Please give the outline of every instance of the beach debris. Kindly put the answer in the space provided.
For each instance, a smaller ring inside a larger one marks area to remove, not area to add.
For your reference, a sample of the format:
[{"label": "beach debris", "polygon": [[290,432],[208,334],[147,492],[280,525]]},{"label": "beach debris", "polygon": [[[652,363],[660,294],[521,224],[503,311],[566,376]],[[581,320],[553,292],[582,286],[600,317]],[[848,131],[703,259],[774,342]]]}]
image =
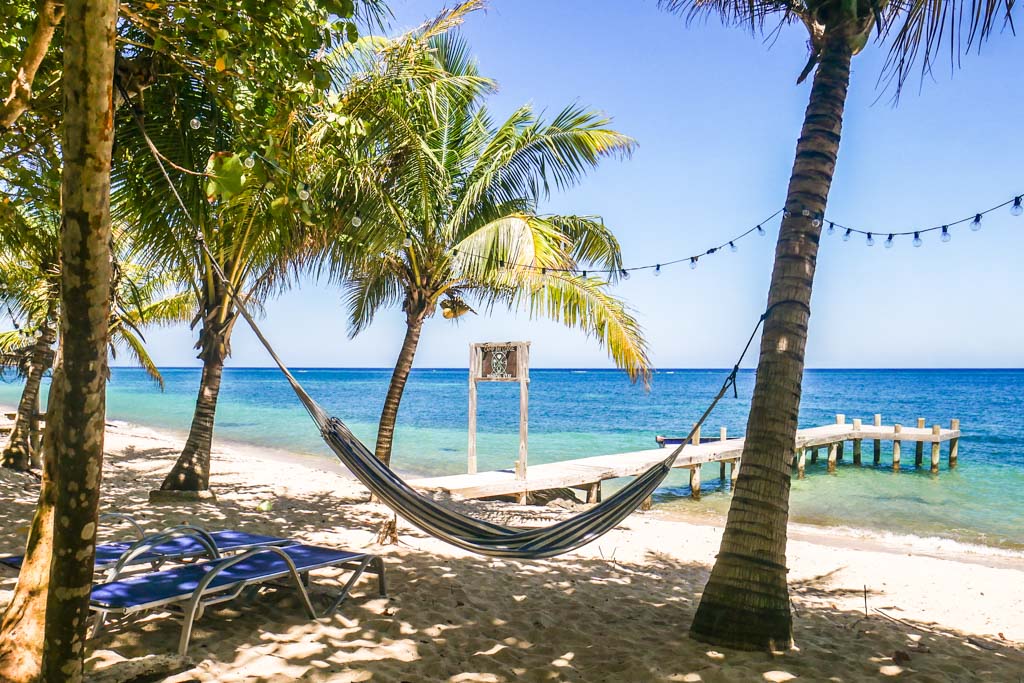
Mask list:
[{"label": "beach debris", "polygon": [[903,650],[895,650],[892,655],[891,658],[894,663],[898,665],[902,665],[909,662],[911,659],[910,654]]},{"label": "beach debris", "polygon": [[193,667],[194,663],[190,658],[176,654],[174,655],[150,655],[139,658],[120,661],[96,672],[86,678],[89,683],[140,683],[161,680],[171,675],[184,671]]},{"label": "beach debris", "polygon": [[257,506],[257,510],[264,512],[271,512],[274,508],[274,504],[272,500],[262,500]]},{"label": "beach debris", "polygon": [[397,516],[384,522],[378,532],[376,539],[377,545],[393,545],[399,543],[399,539],[397,527]]}]

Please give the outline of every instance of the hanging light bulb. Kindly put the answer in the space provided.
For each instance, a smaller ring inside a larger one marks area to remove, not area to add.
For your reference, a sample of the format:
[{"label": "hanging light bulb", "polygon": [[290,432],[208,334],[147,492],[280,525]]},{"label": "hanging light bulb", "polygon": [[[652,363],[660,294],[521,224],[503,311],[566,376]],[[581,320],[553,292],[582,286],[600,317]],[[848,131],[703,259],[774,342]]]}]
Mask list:
[{"label": "hanging light bulb", "polygon": [[802,216],[806,217],[810,217],[810,213],[809,209],[805,208],[801,211]]},{"label": "hanging light bulb", "polygon": [[757,225],[756,228],[757,232],[760,236],[764,236],[765,235],[765,231],[761,225]]},{"label": "hanging light bulb", "polygon": [[913,245],[915,247],[920,247],[923,245],[923,241],[920,236],[919,232],[914,232]]},{"label": "hanging light bulb", "polygon": [[304,184],[298,192],[298,196],[300,200],[305,201],[310,198],[310,194],[306,185]]},{"label": "hanging light bulb", "polygon": [[842,237],[843,241],[849,241],[852,234],[852,229],[848,228],[845,232]]},{"label": "hanging light bulb", "polygon": [[819,228],[822,224],[822,220],[820,214],[819,215],[815,215],[811,222],[812,226],[815,228]]},{"label": "hanging light bulb", "polygon": [[941,232],[941,236],[940,238],[942,242],[947,243],[951,241],[951,235],[948,230],[948,226],[942,226]]},{"label": "hanging light bulb", "polygon": [[833,235],[835,232],[835,226],[834,222],[829,221],[829,226],[826,231],[828,235]]},{"label": "hanging light bulb", "polygon": [[194,130],[198,130],[201,126],[201,121],[197,118],[192,118],[189,123],[190,127]]},{"label": "hanging light bulb", "polygon": [[630,278],[630,274],[628,270],[627,269],[623,269],[619,272],[623,280],[627,280]]},{"label": "hanging light bulb", "polygon": [[245,159],[243,163],[246,168],[251,169],[255,166],[255,155],[250,155]]},{"label": "hanging light bulb", "polygon": [[357,228],[361,226],[363,221],[358,211],[351,220],[351,225]]},{"label": "hanging light bulb", "polygon": [[407,231],[402,243],[403,247],[408,248],[412,247],[413,242],[409,233]]},{"label": "hanging light bulb", "polygon": [[588,271],[584,270],[582,272],[582,277],[585,278],[588,276]]},{"label": "hanging light bulb", "polygon": [[981,228],[982,214],[979,213],[975,215],[970,227],[972,231],[979,231]]},{"label": "hanging light bulb", "polygon": [[889,234],[884,244],[885,248],[892,248],[892,247],[894,243],[894,236],[893,234]]},{"label": "hanging light bulb", "polygon": [[730,251],[734,253],[738,251],[738,247],[733,243],[735,242],[730,241],[729,244]]},{"label": "hanging light bulb", "polygon": [[547,273],[547,269],[546,267],[542,267],[541,269],[541,273],[542,275],[546,275]]},{"label": "hanging light bulb", "polygon": [[1018,196],[1014,198],[1014,202],[1010,209],[1011,216],[1021,216],[1024,212],[1024,205],[1022,205],[1022,201],[1024,201],[1024,196]]},{"label": "hanging light bulb", "polygon": [[868,232],[866,238],[866,245],[869,247],[874,246],[875,242],[872,232]]},{"label": "hanging light bulb", "polygon": [[691,257],[690,260],[690,269],[694,271],[697,267],[698,263],[698,258],[696,257]]},{"label": "hanging light bulb", "polygon": [[660,264],[656,264],[654,272],[655,277],[656,276],[660,276],[661,272],[661,266]]}]

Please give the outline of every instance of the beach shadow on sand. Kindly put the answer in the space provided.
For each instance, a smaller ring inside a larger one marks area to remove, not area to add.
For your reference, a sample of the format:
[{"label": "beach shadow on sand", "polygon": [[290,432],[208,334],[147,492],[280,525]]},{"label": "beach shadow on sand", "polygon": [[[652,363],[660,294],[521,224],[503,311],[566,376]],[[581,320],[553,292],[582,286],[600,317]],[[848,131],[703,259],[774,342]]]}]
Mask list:
[{"label": "beach shadow on sand", "polygon": [[[681,561],[664,554],[650,552],[641,563],[574,556],[532,562],[449,555],[417,547],[430,541],[419,532],[402,527],[402,545],[369,546],[388,513],[357,496],[325,496],[285,491],[267,482],[248,481],[239,462],[220,470],[222,480],[237,482],[216,504],[148,505],[145,495],[166,469],[168,449],[126,449],[109,465],[104,491],[107,509],[133,512],[150,530],[175,523],[200,521],[212,528],[229,527],[276,534],[337,547],[337,532],[386,557],[390,598],[377,597],[373,577],[367,577],[337,613],[319,621],[308,620],[293,590],[268,588],[255,600],[233,602],[210,609],[196,624],[190,654],[196,666],[165,680],[174,683],[189,681],[743,681],[827,680],[868,681],[912,675],[913,680],[1005,680],[1006,671],[1024,671],[1024,655],[1010,643],[990,641],[932,625],[901,623],[840,609],[829,603],[837,595],[823,576],[793,584],[797,650],[774,655],[714,648],[689,639],[687,632],[710,567]],[[98,670],[124,659],[175,652],[180,623],[162,614],[111,628],[92,642],[87,665]],[[32,513],[37,492],[24,478],[5,476],[0,553],[16,550]],[[345,576],[325,574],[316,578],[313,599],[321,611]],[[265,496],[274,500],[272,512],[260,512],[251,502]],[[12,589],[14,572],[4,571],[0,586],[5,591]]]}]

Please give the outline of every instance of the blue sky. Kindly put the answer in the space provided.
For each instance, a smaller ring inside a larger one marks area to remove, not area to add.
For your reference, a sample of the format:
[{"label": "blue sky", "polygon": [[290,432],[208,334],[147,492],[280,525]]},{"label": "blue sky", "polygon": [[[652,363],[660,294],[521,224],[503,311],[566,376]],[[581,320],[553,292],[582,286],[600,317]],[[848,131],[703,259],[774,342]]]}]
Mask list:
[{"label": "blue sky", "polygon": [[[881,247],[885,233],[951,222],[1024,192],[1024,99],[1019,69],[1024,62],[1024,38],[998,35],[954,72],[943,62],[921,89],[915,78],[896,107],[876,85],[885,51],[873,44],[855,59],[839,160],[828,211],[834,220],[883,235],[871,249],[860,239],[823,238],[815,287],[807,360],[808,367],[1024,367],[1024,217],[1014,218],[1004,209],[989,216],[978,233],[959,227],[946,245],[933,234],[917,249],[904,237],[891,250]],[[781,206],[810,85],[794,85],[807,56],[803,28],[786,27],[772,44],[741,29],[699,22],[692,25],[657,10],[654,0],[628,3],[575,0],[492,0],[490,10],[472,17],[463,28],[483,71],[502,85],[489,106],[500,116],[527,102],[552,112],[575,100],[610,114],[617,129],[638,139],[639,148],[630,160],[606,162],[575,189],[552,197],[545,209],[555,212],[602,215],[620,238],[627,265],[640,265],[698,253],[755,224]],[[767,237],[744,239],[738,251],[703,259],[695,271],[684,264],[665,269],[660,277],[641,272],[616,287],[643,322],[657,367],[722,367],[731,365],[765,302],[777,224],[770,223]],[[399,311],[384,312],[361,337],[349,341],[339,292],[309,284],[268,304],[263,328],[287,362],[296,366],[391,366],[405,328]],[[438,317],[427,324],[416,361],[417,367],[465,367],[471,341],[529,339],[534,367],[611,367],[602,349],[579,333],[520,315],[498,313],[491,316],[467,316],[456,326]],[[192,333],[185,328],[151,332],[147,335],[157,362],[167,366],[195,365]],[[445,5],[435,0],[392,0],[396,31],[412,27]],[[241,323],[235,330],[231,366],[263,366],[269,360]]]}]

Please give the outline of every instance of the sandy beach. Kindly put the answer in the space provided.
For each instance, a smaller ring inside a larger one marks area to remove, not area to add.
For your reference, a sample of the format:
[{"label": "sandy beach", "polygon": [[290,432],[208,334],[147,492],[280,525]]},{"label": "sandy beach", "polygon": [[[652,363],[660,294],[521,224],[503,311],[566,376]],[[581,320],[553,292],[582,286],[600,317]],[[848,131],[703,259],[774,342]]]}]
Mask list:
[{"label": "sandy beach", "polygon": [[[207,611],[194,630],[190,667],[167,681],[775,681],[868,681],[903,677],[920,681],[1020,681],[1024,673],[1024,559],[1011,553],[943,547],[796,527],[788,550],[797,650],[772,655],[711,648],[688,638],[686,632],[719,544],[720,527],[673,520],[657,510],[632,515],[621,527],[584,549],[553,560],[522,562],[476,557],[441,543],[400,522],[400,544],[375,546],[376,531],[391,516],[386,508],[368,502],[367,492],[332,461],[237,444],[216,443],[212,478],[217,502],[153,505],[147,499],[181,448],[177,436],[136,426],[113,422],[108,428],[102,509],[133,514],[151,531],[181,521],[279,535],[332,547],[367,550],[385,556],[390,598],[378,598],[368,576],[336,615],[320,621],[308,621],[293,591],[269,589],[256,602],[238,600]],[[86,662],[96,672],[128,658],[175,652],[179,623],[165,616],[153,616],[125,627],[115,625],[96,639]],[[35,477],[4,471],[0,475],[0,554],[20,553],[39,487]],[[571,511],[479,503],[480,514],[516,523],[544,522]],[[323,609],[341,577],[328,572],[315,577],[314,602]],[[5,568],[0,577],[0,605],[7,603],[17,575]]]}]

